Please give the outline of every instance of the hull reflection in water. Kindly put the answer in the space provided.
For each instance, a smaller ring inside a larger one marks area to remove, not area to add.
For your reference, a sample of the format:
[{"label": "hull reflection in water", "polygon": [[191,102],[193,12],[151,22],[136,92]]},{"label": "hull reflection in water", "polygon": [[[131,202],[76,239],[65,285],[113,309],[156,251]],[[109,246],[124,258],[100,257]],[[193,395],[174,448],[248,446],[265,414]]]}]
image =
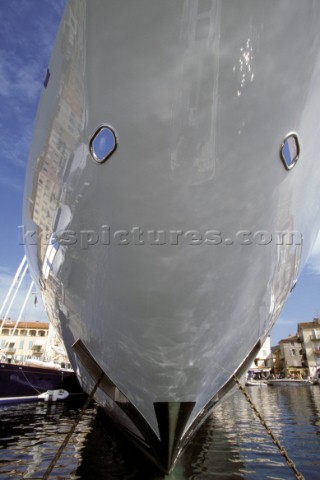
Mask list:
[{"label": "hull reflection in water", "polygon": [[244,373],[277,318],[315,241],[320,221],[318,195],[320,164],[314,161],[320,148],[320,136],[314,131],[320,106],[319,75],[320,3],[293,0],[270,4],[262,0],[237,2],[214,0],[107,0],[73,0],[66,9],[43,90],[30,155],[24,199],[25,245],[32,275],[41,287],[48,315],[63,337],[71,361],[84,389],[89,393],[103,374],[95,399],[125,432],[165,471],[169,471],[201,422],[232,386],[232,375]]}]

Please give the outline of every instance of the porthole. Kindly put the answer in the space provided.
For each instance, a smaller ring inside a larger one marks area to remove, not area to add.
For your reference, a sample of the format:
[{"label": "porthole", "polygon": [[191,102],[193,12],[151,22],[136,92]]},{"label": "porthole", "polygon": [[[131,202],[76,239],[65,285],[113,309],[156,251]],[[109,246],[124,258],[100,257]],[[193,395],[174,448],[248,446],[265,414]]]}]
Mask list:
[{"label": "porthole", "polygon": [[100,126],[93,135],[90,141],[89,147],[91,155],[96,162],[101,163],[105,162],[113,153],[117,147],[117,138],[115,133],[111,127],[107,126]]},{"label": "porthole", "polygon": [[297,162],[299,158],[300,152],[300,146],[298,136],[296,133],[291,133],[287,135],[282,143],[280,152],[282,160],[286,169],[290,170],[294,167]]}]

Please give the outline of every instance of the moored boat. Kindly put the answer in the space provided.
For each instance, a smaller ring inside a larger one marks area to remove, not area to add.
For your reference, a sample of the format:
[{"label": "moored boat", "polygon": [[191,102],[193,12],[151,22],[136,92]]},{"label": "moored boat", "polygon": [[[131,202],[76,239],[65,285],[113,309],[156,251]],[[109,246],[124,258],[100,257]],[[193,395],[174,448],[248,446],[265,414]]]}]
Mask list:
[{"label": "moored boat", "polygon": [[313,383],[310,379],[306,379],[298,378],[300,379],[288,378],[281,378],[277,379],[270,379],[267,381],[268,385],[273,386],[295,386],[308,385],[312,385]]},{"label": "moored boat", "polygon": [[315,373],[314,375],[311,379],[314,384],[320,384],[320,368],[317,368]]},{"label": "moored boat", "polygon": [[89,393],[100,380],[95,398],[118,424],[164,471],[169,471],[194,432],[234,383],[233,376],[245,373],[278,316],[287,297],[294,286],[319,231],[320,211],[318,199],[320,164],[315,161],[320,145],[316,129],[320,105],[318,78],[320,71],[320,3],[297,0],[278,2],[252,1],[234,2],[214,0],[89,0],[71,0],[63,19],[45,81],[29,159],[24,202],[25,241],[27,258],[34,278],[42,292],[49,317],[61,333],[74,368],[84,389]]},{"label": "moored boat", "polygon": [[259,367],[261,368],[255,368],[251,367],[248,371],[246,375],[246,380],[245,382],[246,386],[267,386],[267,379],[269,378],[270,374],[270,368],[264,369],[266,368]]},{"label": "moored boat", "polygon": [[257,380],[251,379],[246,381],[246,386],[266,386],[268,385],[267,381],[261,380]]},{"label": "moored boat", "polygon": [[73,370],[59,367],[45,366],[34,366],[0,362],[0,404],[13,403],[23,403],[29,401],[38,401],[39,395],[51,390],[65,389],[69,394],[80,395],[84,393]]}]

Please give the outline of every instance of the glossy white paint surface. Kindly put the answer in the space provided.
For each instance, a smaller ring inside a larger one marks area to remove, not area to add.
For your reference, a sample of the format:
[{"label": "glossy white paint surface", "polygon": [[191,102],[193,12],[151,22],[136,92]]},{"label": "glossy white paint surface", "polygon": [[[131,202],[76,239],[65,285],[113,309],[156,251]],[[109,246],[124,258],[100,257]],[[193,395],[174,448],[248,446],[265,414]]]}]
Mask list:
[{"label": "glossy white paint surface", "polygon": [[[72,0],[64,18],[50,67],[51,77],[47,88],[43,92],[31,151],[25,198],[25,223],[28,229],[36,228],[40,240],[36,248],[26,239],[26,252],[36,281],[42,277],[43,293],[50,319],[60,326],[71,359],[77,369],[71,345],[80,337],[101,367],[158,432],[153,407],[155,401],[196,401],[191,421],[228,380],[259,340],[264,338],[275,321],[319,230],[320,68],[320,3],[304,0],[263,1],[199,0]],[[111,157],[102,165],[93,160],[89,151],[90,139],[100,125],[112,126],[119,144]],[[297,132],[301,149],[299,161],[292,171],[286,171],[280,157],[281,142],[291,131]],[[46,279],[43,275],[43,263],[48,253],[43,230],[58,234],[59,245]],[[292,246],[277,244],[275,232],[298,231]],[[147,230],[162,230],[167,237],[165,245],[152,245]],[[273,236],[268,245],[259,235],[260,230]],[[252,232],[250,245],[241,231]],[[108,246],[108,226],[115,237]],[[81,371],[85,386],[92,381]],[[303,237],[303,248],[299,243],[300,233]]]}]

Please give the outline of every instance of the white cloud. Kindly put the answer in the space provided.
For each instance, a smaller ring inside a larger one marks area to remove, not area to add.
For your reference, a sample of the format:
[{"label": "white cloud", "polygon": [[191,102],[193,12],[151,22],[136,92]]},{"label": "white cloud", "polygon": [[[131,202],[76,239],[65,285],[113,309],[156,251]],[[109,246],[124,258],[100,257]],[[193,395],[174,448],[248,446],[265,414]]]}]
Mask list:
[{"label": "white cloud", "polygon": [[[28,151],[31,138],[31,123],[25,110],[34,104],[41,89],[41,83],[39,76],[40,65],[34,61],[21,67],[19,60],[12,60],[7,52],[0,51],[0,97],[2,101],[2,112],[0,136],[1,149],[2,157],[8,165],[24,169],[26,165]],[[14,118],[15,129],[9,128]]]},{"label": "white cloud", "polygon": [[320,255],[320,231],[319,231],[314,247],[312,253],[312,255]]},{"label": "white cloud", "polygon": [[19,192],[23,192],[24,186],[23,182],[17,177],[10,177],[4,176],[3,173],[0,177],[0,184],[2,184],[6,186],[7,187],[11,188],[11,189]]},{"label": "white cloud", "polygon": [[0,95],[7,96],[10,90],[10,82],[6,66],[4,61],[3,60],[1,53],[0,54]]},{"label": "white cloud", "polygon": [[42,81],[39,77],[42,72],[42,65],[38,62],[35,61],[22,64],[21,59],[15,59],[13,53],[1,51],[0,54],[0,94],[14,100],[20,97],[24,103],[26,101],[33,101],[38,94],[41,88]]},{"label": "white cloud", "polygon": [[66,4],[66,0],[55,0],[55,2],[50,2],[51,7],[54,9],[56,14],[60,16],[61,16],[64,10]]},{"label": "white cloud", "polygon": [[25,128],[20,128],[18,132],[16,132],[14,138],[12,138],[8,135],[6,135],[6,131],[0,131],[0,135],[1,151],[4,158],[6,158],[8,165],[25,169],[26,167],[28,152],[31,140],[32,134],[32,130],[30,125],[25,125]]},{"label": "white cloud", "polygon": [[320,275],[320,231],[319,233],[313,249],[307,263],[307,271],[308,273]]},{"label": "white cloud", "polygon": [[43,78],[42,71],[42,65],[35,62],[32,64],[27,65],[29,66],[24,66],[23,70],[19,70],[18,72],[15,72],[15,90],[16,90],[23,95],[32,100],[37,97],[42,87],[42,82]]},{"label": "white cloud", "polygon": [[28,0],[12,0],[6,4],[3,14],[0,18],[0,101],[1,105],[0,128],[1,162],[6,168],[1,174],[0,185],[5,184],[15,192],[23,190],[23,183],[20,171],[25,170],[31,141],[34,117],[39,96],[43,87],[43,81],[59,23],[66,0],[42,0],[38,10],[36,3]]}]

